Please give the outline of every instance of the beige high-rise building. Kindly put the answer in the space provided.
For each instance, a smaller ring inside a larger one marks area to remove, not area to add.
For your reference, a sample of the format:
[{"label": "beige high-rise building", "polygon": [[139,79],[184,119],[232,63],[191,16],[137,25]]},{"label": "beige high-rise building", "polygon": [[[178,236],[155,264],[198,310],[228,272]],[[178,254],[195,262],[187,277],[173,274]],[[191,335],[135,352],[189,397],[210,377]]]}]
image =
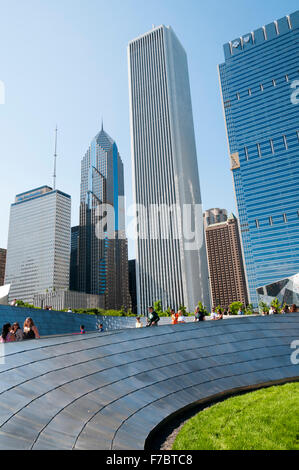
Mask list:
[{"label": "beige high-rise building", "polygon": [[244,305],[248,304],[248,297],[245,273],[244,270],[243,259],[239,233],[238,222],[235,216],[231,214],[226,221],[216,223],[206,226],[206,239],[210,280],[212,303],[214,307],[220,306],[226,309],[233,301],[241,301]]},{"label": "beige high-rise building", "polygon": [[6,256],[7,250],[5,249],[0,249],[0,286],[3,286],[4,284],[5,272],[6,260]]},{"label": "beige high-rise building", "polygon": [[206,211],[205,211],[203,215],[204,219],[204,227],[206,228],[210,225],[226,221],[228,217],[227,214],[227,210],[225,209],[214,208]]},{"label": "beige high-rise building", "polygon": [[11,206],[8,239],[5,284],[11,284],[9,301],[16,299],[32,304],[35,295],[55,290],[69,288],[70,254],[71,228],[71,196],[47,186],[43,186],[17,195],[14,202]]}]

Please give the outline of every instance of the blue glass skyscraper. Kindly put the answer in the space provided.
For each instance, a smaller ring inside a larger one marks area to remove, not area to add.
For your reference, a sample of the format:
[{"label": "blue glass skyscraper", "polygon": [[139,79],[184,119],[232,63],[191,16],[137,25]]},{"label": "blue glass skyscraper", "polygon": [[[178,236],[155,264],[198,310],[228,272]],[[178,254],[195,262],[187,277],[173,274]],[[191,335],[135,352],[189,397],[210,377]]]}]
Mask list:
[{"label": "blue glass skyscraper", "polygon": [[[124,179],[123,164],[116,143],[104,130],[102,125],[101,130],[92,141],[82,161],[81,168],[81,186],[79,244],[79,268],[78,279],[79,291],[87,293],[105,296],[105,309],[119,309],[123,306],[129,308],[130,302],[128,279],[128,255],[127,240],[125,236],[124,209]],[[113,229],[104,226],[99,229],[100,216],[98,210],[101,205],[110,206],[113,210]],[[100,237],[97,230],[101,231]]]},{"label": "blue glass skyscraper", "polygon": [[219,66],[219,70],[234,186],[237,203],[250,299],[252,303],[257,304],[256,288],[296,274],[299,270],[299,102],[295,96],[299,78],[299,11],[287,16],[236,39],[224,45],[225,62]]}]

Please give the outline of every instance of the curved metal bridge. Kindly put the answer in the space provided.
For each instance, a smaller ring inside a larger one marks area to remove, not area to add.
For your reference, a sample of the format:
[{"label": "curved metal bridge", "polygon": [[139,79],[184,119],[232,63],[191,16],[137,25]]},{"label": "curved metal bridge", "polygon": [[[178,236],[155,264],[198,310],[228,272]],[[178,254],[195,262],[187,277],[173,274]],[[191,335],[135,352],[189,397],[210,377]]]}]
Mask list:
[{"label": "curved metal bridge", "polygon": [[291,380],[299,380],[299,366],[291,363],[292,342],[299,339],[299,314],[292,314],[283,316],[238,318],[221,321],[116,331],[102,334],[98,332],[80,336],[66,336],[2,345],[0,349],[0,449],[144,449],[146,439],[153,429],[168,417],[187,407],[230,393]]}]

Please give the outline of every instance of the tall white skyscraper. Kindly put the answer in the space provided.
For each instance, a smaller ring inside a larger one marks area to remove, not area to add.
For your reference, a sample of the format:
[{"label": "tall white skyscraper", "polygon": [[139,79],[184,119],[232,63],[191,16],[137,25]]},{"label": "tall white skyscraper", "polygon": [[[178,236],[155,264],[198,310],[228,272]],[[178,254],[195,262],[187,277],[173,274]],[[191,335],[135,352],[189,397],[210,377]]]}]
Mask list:
[{"label": "tall white skyscraper", "polygon": [[[165,309],[169,306],[177,309],[181,303],[189,310],[193,310],[199,300],[209,307],[209,290],[207,261],[203,229],[203,222],[193,119],[187,59],[185,51],[171,28],[162,25],[130,42],[128,48],[131,123],[134,193],[137,210],[138,231],[136,260],[138,305],[140,313],[144,313],[147,307],[157,300],[161,300]],[[173,211],[167,211],[167,207],[172,207]]]},{"label": "tall white skyscraper", "polygon": [[32,303],[35,294],[43,294],[49,291],[69,288],[70,247],[71,229],[71,197],[63,192],[54,190],[47,185],[15,196],[15,203],[11,206],[6,267],[5,284],[11,284],[10,299],[17,299]]}]

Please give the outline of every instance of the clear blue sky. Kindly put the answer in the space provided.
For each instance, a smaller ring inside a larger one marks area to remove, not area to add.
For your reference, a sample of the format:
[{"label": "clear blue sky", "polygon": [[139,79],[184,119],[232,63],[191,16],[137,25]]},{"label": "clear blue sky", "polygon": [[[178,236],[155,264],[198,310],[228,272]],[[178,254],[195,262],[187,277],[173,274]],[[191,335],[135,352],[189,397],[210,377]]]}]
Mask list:
[{"label": "clear blue sky", "polygon": [[[117,142],[125,167],[125,186],[128,203],[132,202],[127,59],[126,47],[129,40],[151,29],[152,25],[166,24],[172,26],[188,54],[190,76],[201,188],[204,208],[219,207],[235,212],[235,206],[219,87],[217,65],[224,61],[222,44],[298,9],[298,0],[229,0],[225,2],[215,0],[0,0],[0,78],[6,85],[6,104],[0,106],[0,247],[6,247],[10,205],[17,193],[52,182],[55,124],[59,125],[57,187],[72,196],[73,215],[72,224],[78,224],[80,177],[80,162],[91,140],[98,131],[103,117],[105,129]],[[131,241],[129,255],[134,258],[134,245]]]}]

